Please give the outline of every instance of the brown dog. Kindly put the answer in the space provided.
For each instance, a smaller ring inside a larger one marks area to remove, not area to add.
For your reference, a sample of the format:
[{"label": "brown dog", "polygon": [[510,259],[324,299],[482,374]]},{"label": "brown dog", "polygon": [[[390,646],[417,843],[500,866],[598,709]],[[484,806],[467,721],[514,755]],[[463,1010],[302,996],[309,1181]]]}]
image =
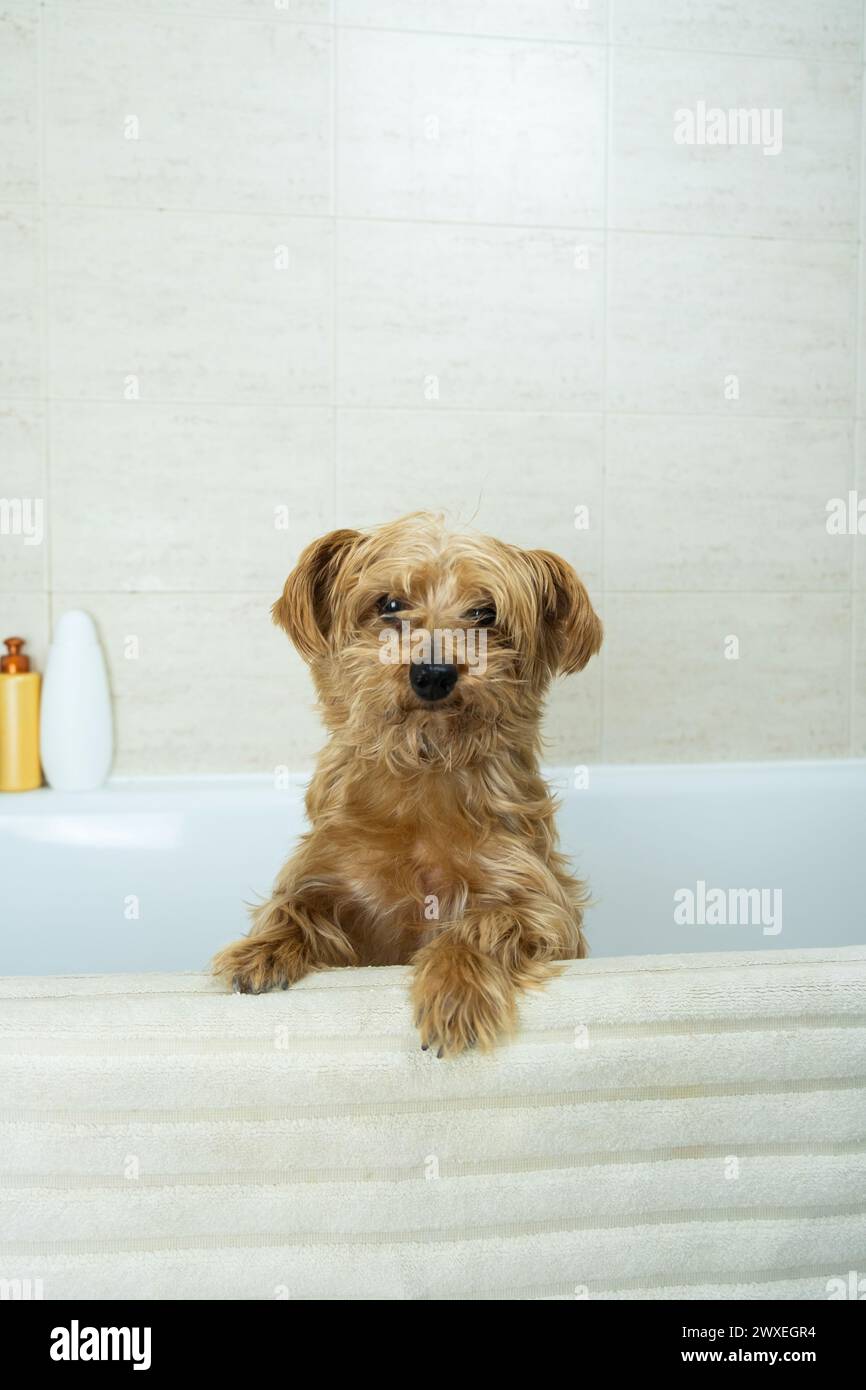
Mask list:
[{"label": "brown dog", "polygon": [[603,629],[580,579],[565,561],[546,551],[526,551],[487,537],[449,535],[438,517],[418,513],[365,534],[339,529],[305,549],[272,613],[310,664],[329,738],[305,798],[311,828],[280,873],[270,900],[254,911],[252,933],[218,953],[213,969],[244,993],[289,986],[311,970],[354,965],[412,963],[412,999],[422,1043],[449,1057],[474,1044],[485,1050],[515,1025],[517,991],[545,982],[557,961],[586,955],[581,926],[586,893],[556,849],[554,806],[538,768],[542,703],[552,675],[579,671],[600,647]]}]

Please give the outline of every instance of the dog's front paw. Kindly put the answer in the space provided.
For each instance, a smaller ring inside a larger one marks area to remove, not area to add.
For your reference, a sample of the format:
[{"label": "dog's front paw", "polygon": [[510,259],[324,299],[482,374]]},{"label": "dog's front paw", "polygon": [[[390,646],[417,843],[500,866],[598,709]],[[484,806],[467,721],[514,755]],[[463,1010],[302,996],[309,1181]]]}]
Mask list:
[{"label": "dog's front paw", "polygon": [[503,1035],[513,1031],[516,1024],[516,1003],[514,986],[500,963],[467,945],[443,936],[421,950],[414,959],[414,975],[411,991],[415,1021],[424,1048],[434,1050],[439,1057],[453,1057],[472,1047],[489,1051]]},{"label": "dog's front paw", "polygon": [[218,953],[213,962],[214,973],[229,982],[235,992],[257,994],[278,988],[286,989],[308,972],[309,963],[298,941],[291,938],[275,941],[253,935],[239,940]]}]

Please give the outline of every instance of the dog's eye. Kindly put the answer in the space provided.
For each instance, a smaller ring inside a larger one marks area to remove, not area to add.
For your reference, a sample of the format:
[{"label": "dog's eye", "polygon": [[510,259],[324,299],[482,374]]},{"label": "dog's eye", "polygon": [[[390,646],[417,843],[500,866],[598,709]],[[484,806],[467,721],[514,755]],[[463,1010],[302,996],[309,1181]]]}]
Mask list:
[{"label": "dog's eye", "polygon": [[490,627],[496,620],[496,610],[491,606],[480,606],[469,610],[463,615],[464,619],[476,626],[483,627]]},{"label": "dog's eye", "polygon": [[409,604],[402,600],[397,598],[393,598],[386,595],[378,600],[377,610],[380,616],[387,617],[395,616],[401,612],[408,610]]}]

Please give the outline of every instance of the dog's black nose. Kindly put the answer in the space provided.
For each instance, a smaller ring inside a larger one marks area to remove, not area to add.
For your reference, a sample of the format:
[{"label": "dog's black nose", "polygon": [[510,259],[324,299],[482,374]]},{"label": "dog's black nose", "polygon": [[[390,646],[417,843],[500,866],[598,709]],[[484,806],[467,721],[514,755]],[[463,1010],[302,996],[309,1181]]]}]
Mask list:
[{"label": "dog's black nose", "polygon": [[453,690],[458,678],[458,670],[456,665],[411,663],[410,678],[412,689],[420,698],[431,702],[443,699]]}]

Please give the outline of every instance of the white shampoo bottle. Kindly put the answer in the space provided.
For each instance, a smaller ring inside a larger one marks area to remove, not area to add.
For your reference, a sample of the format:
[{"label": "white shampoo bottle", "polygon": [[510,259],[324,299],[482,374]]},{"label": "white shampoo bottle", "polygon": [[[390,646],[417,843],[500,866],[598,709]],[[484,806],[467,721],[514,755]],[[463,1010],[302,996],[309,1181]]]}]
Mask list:
[{"label": "white shampoo bottle", "polygon": [[51,787],[64,791],[84,791],[96,789],[106,780],[111,766],[113,750],[113,730],[110,694],[106,668],[95,625],[89,614],[82,610],[70,610],[61,616],[56,624],[44,671],[40,723],[40,754],[45,777]]}]

